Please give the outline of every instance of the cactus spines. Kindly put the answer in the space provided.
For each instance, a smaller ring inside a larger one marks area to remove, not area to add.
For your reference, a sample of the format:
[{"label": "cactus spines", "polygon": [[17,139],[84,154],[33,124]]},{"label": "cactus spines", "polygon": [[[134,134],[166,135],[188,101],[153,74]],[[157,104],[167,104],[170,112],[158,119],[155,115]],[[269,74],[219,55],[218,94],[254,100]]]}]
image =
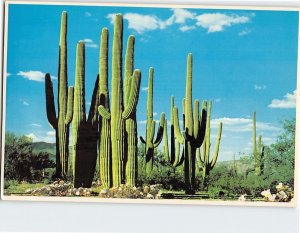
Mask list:
[{"label": "cactus spines", "polygon": [[160,119],[160,123],[157,132],[156,136],[154,139],[155,133],[155,125],[156,123],[154,119],[153,121],[153,76],[154,70],[152,67],[149,70],[148,85],[147,108],[147,112],[146,133],[146,138],[144,139],[140,136],[141,142],[145,144],[145,150],[146,170],[146,174],[149,175],[151,174],[153,168],[154,156],[154,151],[157,146],[161,143],[163,136],[164,127],[165,123],[165,113],[162,113]]},{"label": "cactus spines", "polygon": [[200,148],[198,148],[197,155],[197,159],[198,163],[201,162],[202,172],[202,182],[206,189],[207,185],[207,180],[211,170],[213,169],[217,161],[218,157],[219,150],[221,138],[222,130],[222,122],[219,123],[219,127],[218,130],[213,158],[211,160],[210,152],[210,148],[211,144],[210,139],[211,130],[210,126],[211,114],[212,105],[212,101],[209,101],[207,113],[206,130],[204,142],[202,146],[203,151],[203,155],[201,155]]},{"label": "cactus spines", "polygon": [[[120,185],[124,181],[126,161],[131,155],[125,155],[124,148],[128,143],[128,139],[125,133],[126,121],[129,119],[133,119],[136,111],[136,107],[138,100],[140,84],[141,74],[139,70],[134,70],[132,73],[133,67],[133,36],[129,38],[129,44],[132,48],[127,48],[132,51],[132,55],[129,54],[125,62],[126,63],[128,62],[125,73],[127,74],[131,73],[131,77],[127,76],[129,78],[125,80],[125,84],[131,85],[126,88],[124,96],[125,100],[125,106],[123,100],[122,69],[122,57],[123,23],[123,19],[121,14],[115,15],[114,30],[113,46],[112,57],[112,98],[110,110],[102,104],[99,106],[98,111],[102,118],[110,119],[111,142],[112,172],[112,185],[116,187]],[[135,133],[134,126],[128,122],[128,127],[131,137],[130,145],[135,145],[136,143],[132,141]],[[128,166],[132,167],[128,170],[130,177],[134,177],[131,172],[136,172],[133,166],[136,162],[131,160]],[[131,149],[137,150],[136,146]],[[128,178],[132,180],[129,183],[135,178]],[[131,57],[132,61],[129,61]]]},{"label": "cactus spines", "polygon": [[263,162],[264,156],[264,146],[262,142],[262,136],[259,136],[258,139],[258,143],[256,143],[257,138],[256,137],[256,112],[254,112],[253,115],[253,153],[255,165],[255,173],[256,175],[260,175],[263,173],[264,165],[264,160]]},{"label": "cactus spines", "polygon": [[184,130],[181,134],[180,129],[178,115],[178,110],[175,106],[173,109],[174,121],[174,130],[175,136],[179,143],[184,143],[184,172],[186,189],[186,193],[194,193],[195,187],[195,175],[196,151],[202,144],[204,139],[206,124],[206,101],[203,102],[202,113],[200,117],[199,110],[199,101],[195,99],[195,108],[193,113],[192,98],[192,55],[193,54],[189,53],[187,59],[186,85],[186,93],[185,98],[183,101],[183,120]]},{"label": "cactus spines", "polygon": [[68,91],[67,70],[67,12],[62,12],[61,21],[60,37],[59,48],[59,57],[58,80],[58,116],[56,116],[54,101],[53,88],[51,79],[49,74],[46,74],[45,80],[46,98],[46,107],[48,120],[51,125],[56,131],[56,177],[63,177],[67,175],[68,170],[69,148],[69,125],[72,120],[73,110],[73,89],[71,86]]},{"label": "cactus spines", "polygon": [[98,89],[99,77],[97,77],[93,93],[89,114],[86,120],[85,93],[85,47],[84,42],[80,41],[77,45],[76,58],[76,69],[75,82],[74,101],[74,105],[72,127],[73,151],[73,171],[74,187],[91,187],[92,182],[96,166],[97,156],[97,150],[98,118],[97,107],[99,103],[99,96]]}]

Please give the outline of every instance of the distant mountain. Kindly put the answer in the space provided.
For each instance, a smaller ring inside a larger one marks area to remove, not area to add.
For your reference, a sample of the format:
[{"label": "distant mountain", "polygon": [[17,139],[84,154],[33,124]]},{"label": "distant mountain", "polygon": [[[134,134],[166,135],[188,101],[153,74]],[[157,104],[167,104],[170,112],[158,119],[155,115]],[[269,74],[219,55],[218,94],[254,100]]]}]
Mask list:
[{"label": "distant mountain", "polygon": [[33,152],[37,153],[42,152],[46,152],[50,154],[50,159],[54,161],[55,161],[56,157],[55,159],[56,151],[56,145],[55,143],[39,142],[34,142],[33,145]]},{"label": "distant mountain", "polygon": [[[33,142],[33,152],[37,153],[42,152],[46,152],[50,154],[49,158],[55,162],[56,160],[56,145],[55,143],[39,142]],[[69,153],[71,156],[72,151],[70,145],[69,149]]]}]

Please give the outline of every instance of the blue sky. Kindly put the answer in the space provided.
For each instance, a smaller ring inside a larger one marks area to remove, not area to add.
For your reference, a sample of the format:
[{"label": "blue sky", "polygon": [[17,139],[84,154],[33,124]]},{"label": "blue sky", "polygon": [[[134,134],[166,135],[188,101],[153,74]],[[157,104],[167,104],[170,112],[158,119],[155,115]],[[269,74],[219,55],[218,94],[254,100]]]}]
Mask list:
[{"label": "blue sky", "polygon": [[145,127],[148,69],[154,66],[154,118],[158,120],[161,112],[165,112],[168,119],[170,114],[170,96],[175,95],[175,102],[181,113],[181,101],[185,94],[186,57],[190,51],[193,55],[193,98],[213,100],[212,121],[212,151],[214,146],[218,122],[223,121],[223,132],[219,155],[221,160],[229,160],[240,152],[248,154],[251,150],[252,124],[251,118],[253,111],[257,111],[257,122],[258,134],[263,135],[263,143],[268,144],[276,141],[276,137],[281,131],[281,121],[295,117],[295,98],[297,67],[298,12],[286,11],[270,11],[189,9],[76,6],[20,5],[9,4],[7,64],[6,130],[31,136],[36,141],[54,142],[54,134],[46,118],[44,83],[44,74],[50,72],[54,80],[55,100],[57,96],[58,46],[59,40],[60,18],[62,10],[68,11],[68,63],[69,85],[74,85],[76,43],[80,40],[86,40],[86,94],[87,108],[89,108],[94,83],[98,70],[100,32],[104,26],[110,30],[110,46],[112,41],[113,30],[112,19],[114,13],[122,13],[124,17],[124,44],[131,33],[136,36],[135,55],[135,67],[142,70],[142,80],[138,111],[138,130],[140,135],[145,136]]}]

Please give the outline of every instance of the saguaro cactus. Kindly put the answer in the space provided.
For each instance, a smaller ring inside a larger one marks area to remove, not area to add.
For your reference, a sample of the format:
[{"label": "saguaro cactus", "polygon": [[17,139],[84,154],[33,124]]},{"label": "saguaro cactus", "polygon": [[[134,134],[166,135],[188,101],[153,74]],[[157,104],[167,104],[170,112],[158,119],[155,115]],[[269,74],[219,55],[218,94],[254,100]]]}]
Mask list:
[{"label": "saguaro cactus", "polygon": [[75,92],[74,93],[74,109],[72,125],[73,153],[73,171],[74,187],[91,187],[96,165],[97,157],[98,122],[98,117],[97,108],[99,104],[99,96],[98,89],[99,77],[97,77],[93,93],[89,114],[86,120],[85,93],[85,47],[84,42],[81,41],[77,44],[76,59]]},{"label": "saguaro cactus", "polygon": [[192,97],[192,54],[190,53],[187,58],[187,64],[186,87],[186,94],[184,102],[184,118],[183,122],[185,130],[181,133],[180,131],[178,115],[178,110],[175,106],[173,110],[174,118],[174,130],[176,139],[182,144],[184,143],[184,172],[185,176],[186,194],[194,193],[195,185],[195,173],[196,153],[196,149],[202,145],[204,139],[206,124],[206,101],[203,101],[202,112],[200,117],[199,110],[199,100],[196,99],[194,103],[194,112],[193,114]]},{"label": "saguaro cactus", "polygon": [[164,127],[165,121],[165,113],[162,113],[160,119],[160,123],[157,132],[156,137],[154,140],[155,131],[155,127],[156,123],[153,119],[153,77],[154,69],[151,67],[149,70],[148,87],[147,108],[147,112],[146,133],[146,140],[142,137],[140,137],[141,142],[145,144],[145,148],[146,170],[146,175],[150,175],[153,168],[154,154],[154,149],[161,143],[163,136]]},{"label": "saguaro cactus", "polygon": [[48,120],[52,127],[56,130],[56,177],[62,177],[67,175],[69,154],[69,125],[72,121],[73,109],[73,87],[69,87],[68,91],[67,68],[67,12],[62,12],[61,21],[60,37],[59,48],[59,57],[58,80],[58,116],[56,116],[56,113],[54,101],[53,87],[51,79],[50,74],[46,74],[45,79],[46,104],[46,108]]},{"label": "saguaro cactus", "polygon": [[[182,150],[182,155],[180,158],[180,152],[181,148],[180,143],[176,140],[174,132],[174,117],[173,113],[174,103],[174,96],[171,96],[171,102],[170,121],[171,126],[170,133],[170,149],[169,151],[168,133],[167,120],[165,121],[164,130],[164,149],[165,161],[175,169],[177,167],[182,165],[184,161],[184,150]],[[183,110],[184,108],[184,103],[183,105]]]},{"label": "saguaro cactus", "polygon": [[[141,74],[139,70],[134,71],[130,79],[130,87],[128,87],[128,99],[124,108],[123,98],[122,75],[122,56],[123,22],[122,14],[118,14],[115,16],[114,31],[112,58],[112,100],[110,112],[109,112],[108,108],[101,104],[98,109],[99,113],[103,118],[110,119],[111,138],[112,154],[112,180],[113,186],[119,186],[122,182],[122,176],[124,173],[124,168],[126,163],[124,151],[124,146],[126,141],[125,134],[125,121],[131,117],[136,111],[136,107],[138,100],[140,84]],[[135,169],[129,169],[132,171]]]},{"label": "saguaro cactus", "polygon": [[218,157],[220,143],[221,139],[222,129],[222,122],[219,123],[219,127],[217,136],[216,141],[215,148],[212,160],[210,158],[210,146],[211,148],[210,135],[211,131],[210,124],[211,117],[212,101],[210,101],[208,107],[207,114],[206,129],[205,138],[204,142],[202,146],[203,152],[203,156],[201,156],[200,148],[197,149],[197,159],[198,163],[199,161],[201,162],[202,172],[202,179],[203,177],[202,184],[206,187],[207,187],[208,181],[208,177],[210,172],[214,167],[217,161]]},{"label": "saguaro cactus", "polygon": [[255,173],[256,175],[260,175],[263,173],[264,167],[264,160],[263,162],[264,156],[264,147],[262,141],[262,136],[259,136],[258,141],[258,143],[256,143],[256,112],[254,112],[253,115],[253,152],[255,167]]},{"label": "saguaro cactus", "polygon": [[[110,116],[108,117],[104,116],[100,116],[100,142],[99,147],[100,177],[101,183],[103,187],[108,188],[111,186],[111,141]],[[108,32],[107,28],[104,28],[101,33],[100,46],[99,78],[99,84],[100,104],[105,110],[109,111],[109,102],[108,79]]]}]

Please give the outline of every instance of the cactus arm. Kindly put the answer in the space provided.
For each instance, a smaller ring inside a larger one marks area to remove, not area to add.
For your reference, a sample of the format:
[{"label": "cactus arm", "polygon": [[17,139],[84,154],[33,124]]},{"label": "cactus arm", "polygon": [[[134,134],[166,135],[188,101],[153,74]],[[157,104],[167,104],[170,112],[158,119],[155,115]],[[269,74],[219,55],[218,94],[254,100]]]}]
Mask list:
[{"label": "cactus arm", "polygon": [[98,108],[98,113],[102,116],[100,117],[104,117],[102,118],[109,120],[107,119],[111,119],[111,113],[109,112],[108,111],[103,105],[100,105]]},{"label": "cactus arm", "polygon": [[256,112],[254,112],[253,115],[253,146],[252,144],[253,148],[253,155],[256,156],[257,149],[256,144]]},{"label": "cactus arm", "polygon": [[176,164],[176,167],[181,166],[183,164],[184,160],[184,147],[182,153],[182,154],[178,164]]},{"label": "cactus arm", "polygon": [[142,136],[140,136],[140,139],[141,143],[146,144],[146,142]]},{"label": "cactus arm", "polygon": [[176,142],[175,151],[173,153],[175,154],[174,163],[173,161],[173,166],[176,167],[180,162],[180,144],[177,140]]},{"label": "cactus arm", "polygon": [[165,121],[165,113],[162,113],[160,119],[160,121],[156,137],[156,140],[154,142],[154,147],[157,147],[161,142],[163,138],[164,129]]},{"label": "cactus arm", "polygon": [[141,74],[140,70],[135,70],[132,77],[132,82],[130,94],[127,105],[122,114],[122,118],[124,119],[128,119],[131,114],[135,111],[138,100],[139,90],[140,88]]},{"label": "cactus arm", "polygon": [[73,115],[74,98],[74,87],[70,86],[68,92],[68,102],[67,107],[68,105],[67,112],[65,122],[68,125],[72,121]]},{"label": "cactus arm", "polygon": [[51,79],[50,74],[46,74],[45,79],[45,84],[46,102],[46,107],[47,117],[49,122],[54,129],[57,129],[58,119],[57,121],[55,106],[54,102],[53,85]]},{"label": "cactus arm", "polygon": [[169,163],[170,162],[169,153],[168,139],[167,124],[167,119],[164,125],[163,131],[164,143],[164,157],[165,161]]},{"label": "cactus arm", "polygon": [[178,109],[179,108],[175,107],[173,109],[173,114],[174,126],[174,130],[175,136],[179,143],[182,144],[183,144],[185,139],[181,132],[180,131],[179,121],[178,116]]},{"label": "cactus arm", "polygon": [[193,118],[194,124],[194,128],[193,130],[195,140],[197,138],[198,138],[200,124],[199,119],[199,101],[197,98],[194,102],[194,116],[193,114],[194,120]]},{"label": "cactus arm", "polygon": [[202,158],[201,151],[200,147],[198,147],[196,151],[196,155],[197,161],[201,163],[202,165],[204,163],[204,159]]},{"label": "cactus arm", "polygon": [[127,42],[127,46],[125,58],[125,76],[124,81],[125,103],[126,105],[130,96],[130,90],[132,78],[131,77],[133,72],[134,62],[134,46],[135,40],[134,36],[130,35]]},{"label": "cactus arm", "polygon": [[220,122],[219,127],[219,128],[216,141],[215,149],[213,159],[210,165],[211,170],[215,165],[217,161],[218,157],[220,143],[221,139],[222,129],[222,122]]},{"label": "cactus arm", "polygon": [[88,119],[87,121],[92,124],[96,121],[97,121],[98,113],[97,109],[99,104],[99,75],[97,75],[92,96],[91,104],[89,112]]},{"label": "cactus arm", "polygon": [[204,140],[205,136],[206,129],[207,115],[207,102],[205,101],[203,101],[202,107],[201,120],[200,127],[198,129],[198,134],[195,136],[198,136],[194,139],[193,144],[196,147],[200,147],[202,144]]},{"label": "cactus arm", "polygon": [[152,121],[151,124],[149,136],[149,141],[152,142],[153,142],[154,134],[155,134],[155,130],[156,122],[154,121]]}]

